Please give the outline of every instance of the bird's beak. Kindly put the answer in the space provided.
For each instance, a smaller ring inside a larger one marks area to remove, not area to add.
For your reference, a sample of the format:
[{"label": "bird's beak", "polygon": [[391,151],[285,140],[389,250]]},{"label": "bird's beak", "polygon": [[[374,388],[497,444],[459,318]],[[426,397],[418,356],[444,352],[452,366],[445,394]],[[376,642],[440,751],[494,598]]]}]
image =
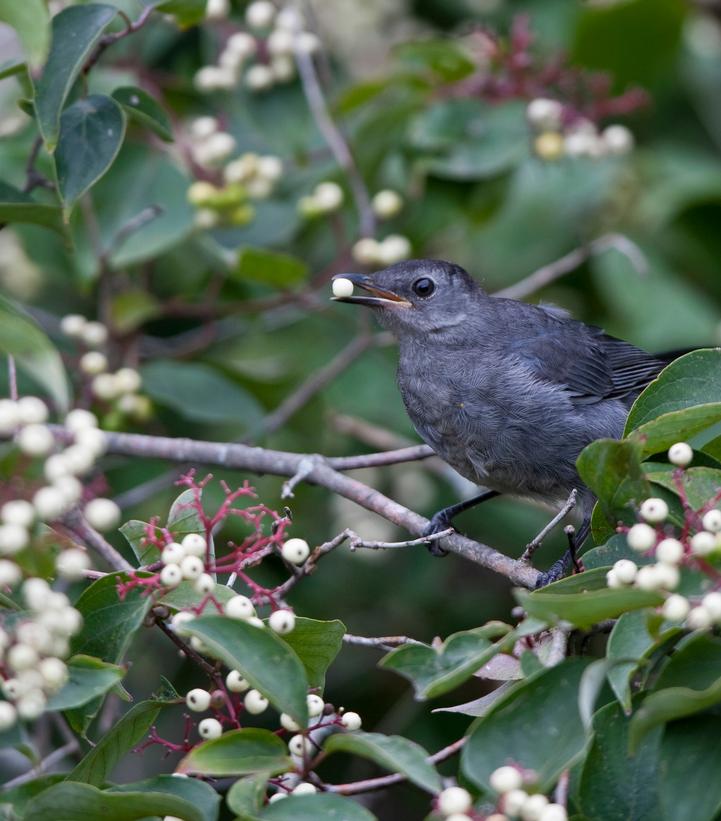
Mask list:
[{"label": "bird's beak", "polygon": [[369,295],[353,295],[345,297],[331,297],[334,301],[364,305],[375,307],[413,307],[410,302],[391,291],[381,288],[374,284],[372,277],[362,274],[345,273],[334,275],[333,279],[348,279],[353,285],[366,291]]}]

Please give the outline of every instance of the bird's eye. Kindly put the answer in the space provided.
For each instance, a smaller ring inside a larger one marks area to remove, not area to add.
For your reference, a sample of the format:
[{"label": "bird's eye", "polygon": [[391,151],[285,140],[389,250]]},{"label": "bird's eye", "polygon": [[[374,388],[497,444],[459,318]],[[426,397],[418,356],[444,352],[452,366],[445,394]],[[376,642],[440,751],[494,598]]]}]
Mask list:
[{"label": "bird's eye", "polygon": [[432,295],[435,290],[435,284],[431,278],[423,277],[415,281],[412,286],[414,292],[418,297],[426,298]]}]

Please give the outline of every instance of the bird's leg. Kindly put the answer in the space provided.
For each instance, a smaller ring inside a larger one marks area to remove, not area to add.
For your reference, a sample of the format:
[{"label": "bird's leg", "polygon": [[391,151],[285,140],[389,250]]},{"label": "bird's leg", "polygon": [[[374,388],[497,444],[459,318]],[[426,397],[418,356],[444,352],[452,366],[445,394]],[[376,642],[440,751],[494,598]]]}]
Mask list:
[{"label": "bird's leg", "polygon": [[578,492],[574,487],[569,495],[567,500],[559,511],[526,546],[526,547],[519,561],[530,562],[535,552],[541,545],[543,540],[556,526],[576,505]]},{"label": "bird's leg", "polygon": [[586,515],[578,532],[571,524],[564,529],[568,539],[569,547],[562,557],[553,564],[547,571],[540,574],[535,585],[535,590],[559,580],[565,576],[569,569],[573,568],[577,572],[583,572],[584,568],[582,561],[578,555],[578,551],[586,540],[590,530],[590,515]]},{"label": "bird's leg", "polygon": [[[487,490],[477,496],[471,498],[447,507],[436,512],[431,518],[429,524],[423,531],[423,536],[429,536],[447,529],[452,526],[452,519],[457,515],[481,503],[499,495],[498,491]],[[440,547],[436,541],[428,545],[431,554],[437,556],[443,556],[447,555],[447,551]]]}]

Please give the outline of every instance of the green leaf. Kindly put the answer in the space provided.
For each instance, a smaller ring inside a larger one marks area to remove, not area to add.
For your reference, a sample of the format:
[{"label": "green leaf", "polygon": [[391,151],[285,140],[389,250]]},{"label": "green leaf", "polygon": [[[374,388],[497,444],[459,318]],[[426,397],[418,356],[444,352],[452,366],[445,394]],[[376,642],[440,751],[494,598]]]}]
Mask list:
[{"label": "green leaf", "polygon": [[0,21],[7,23],[16,31],[33,67],[39,67],[46,57],[50,43],[50,19],[47,7],[44,0],[0,0]]},{"label": "green leaf", "polygon": [[690,633],[675,649],[674,653],[666,660],[651,689],[660,690],[671,687],[684,686],[700,691],[714,684],[721,676],[721,639],[706,632]]},{"label": "green leaf", "polygon": [[245,622],[221,616],[205,616],[194,620],[186,627],[189,633],[198,636],[214,655],[232,669],[238,669],[252,687],[257,689],[281,712],[286,713],[302,726],[306,726],[308,720],[306,697],[308,686],[304,668],[299,658],[282,639],[269,629],[256,627]]},{"label": "green leaf", "polygon": [[563,771],[576,761],[583,752],[587,739],[578,709],[578,688],[588,660],[577,658],[571,658],[554,667],[546,669],[518,685],[497,702],[488,713],[472,724],[468,740],[462,752],[461,765],[463,772],[474,784],[491,793],[489,780],[491,773],[502,763],[512,762],[526,769],[534,770],[538,775],[538,789],[545,792],[550,789]]},{"label": "green leaf", "polygon": [[0,354],[11,355],[15,357],[18,368],[26,372],[49,393],[61,413],[68,409],[69,403],[69,394],[65,370],[61,359],[56,349],[37,323],[31,317],[0,294]]},{"label": "green leaf", "polygon": [[57,783],[65,780],[66,776],[63,772],[54,774],[44,775],[13,788],[4,788],[0,797],[0,811],[6,811],[10,805],[16,816],[8,816],[8,821],[17,817],[24,818],[25,806],[33,799],[42,792]]},{"label": "green leaf", "polygon": [[173,16],[181,27],[187,27],[195,25],[203,21],[205,17],[207,0],[165,0],[157,5],[158,10]]},{"label": "green leaf", "polygon": [[666,727],[661,744],[660,759],[658,766],[659,794],[663,818],[669,821],[688,819],[695,821],[711,821],[718,818],[721,807],[721,782],[718,777],[718,763],[721,758],[721,717],[714,715],[706,715],[671,724]]},{"label": "green leaf", "polygon": [[124,86],[113,90],[112,97],[122,105],[127,114],[149,129],[164,141],[173,142],[172,124],[166,112],[154,98],[144,90],[135,86]]},{"label": "green leaf", "polygon": [[180,778],[170,775],[160,775],[141,781],[113,787],[107,791],[111,793],[155,793],[172,795],[189,803],[198,810],[203,821],[217,821],[219,810],[220,796],[212,786],[198,779],[186,778]]},{"label": "green leaf", "polygon": [[643,457],[666,450],[677,441],[687,441],[718,424],[721,420],[721,402],[714,402],[683,409],[664,414],[638,427],[631,433],[629,439],[641,443]]},{"label": "green leaf", "polygon": [[305,282],[308,274],[308,267],[306,263],[290,255],[259,248],[244,248],[240,252],[237,263],[231,273],[232,278],[242,281],[257,282],[279,288],[288,288]]},{"label": "green leaf", "polygon": [[31,196],[20,191],[7,183],[0,181],[0,223],[19,223],[36,224],[53,230],[59,233],[64,233],[64,227],[61,209],[57,206],[37,202]]},{"label": "green leaf", "polygon": [[188,488],[176,497],[171,506],[169,512],[166,527],[173,535],[176,541],[181,541],[184,536],[190,533],[205,533],[205,526],[197,507],[194,503],[196,498],[196,490]]},{"label": "green leaf", "polygon": [[607,588],[606,583],[606,568],[596,568],[564,579],[534,592],[520,590],[515,591],[516,598],[529,615],[553,622],[561,620],[568,621],[580,628],[587,628],[600,621],[618,616],[627,611],[647,607],[661,606],[664,599],[659,593],[635,588]]},{"label": "green leaf", "polygon": [[25,818],[35,821],[97,821],[102,818],[108,821],[139,821],[150,816],[162,816],[171,815],[187,821],[205,821],[203,813],[190,802],[167,793],[155,792],[105,792],[87,784],[64,782],[47,789],[27,805]]},{"label": "green leaf", "polygon": [[[160,559],[160,552],[154,544],[150,543],[144,544],[143,541],[145,538],[148,523],[138,520],[129,520],[118,529],[125,538],[132,549],[140,565],[144,565],[151,564]],[[159,528],[155,528],[155,532],[159,534]]]},{"label": "green leaf", "polygon": [[198,363],[155,360],[141,368],[144,391],[158,403],[169,407],[188,419],[201,422],[234,422],[242,429],[246,429],[258,420],[262,415],[259,405],[252,395],[211,366]]},{"label": "green leaf", "polygon": [[178,771],[215,777],[266,772],[275,774],[287,771],[293,766],[285,743],[276,735],[269,730],[257,728],[244,728],[226,732],[218,738],[201,743],[186,755],[178,766]]},{"label": "green leaf", "polygon": [[[715,468],[701,467],[692,467],[685,469],[681,478],[682,485],[691,506],[695,509],[700,509],[716,494],[721,486],[721,471]],[[649,471],[650,464],[647,464],[647,477],[653,484],[661,486],[678,497],[679,491],[674,476],[674,469],[670,466],[658,466],[662,469]]]},{"label": "green leaf", "polygon": [[[164,595],[159,600],[160,603],[165,604],[177,610],[189,609],[198,605],[206,598],[205,594],[198,593],[194,586],[194,582],[184,581],[181,584]],[[224,584],[216,583],[213,594],[217,601],[223,604],[236,595],[236,591]]]},{"label": "green leaf", "polygon": [[73,653],[94,656],[111,663],[118,663],[124,655],[135,633],[142,625],[151,604],[150,597],[142,595],[142,589],[134,588],[127,593],[122,601],[118,595],[117,584],[127,580],[127,573],[112,573],[96,581],[83,591],[75,606],[83,617],[84,623],[82,631],[73,638],[71,645]]},{"label": "green leaf", "polygon": [[608,569],[620,559],[631,559],[639,565],[651,563],[652,559],[641,555],[628,546],[625,534],[616,534],[610,538],[606,544],[591,549],[583,554],[583,561],[587,571],[602,567]]},{"label": "green leaf", "polygon": [[401,773],[410,781],[428,792],[437,793],[441,788],[441,779],[434,766],[427,761],[428,753],[423,747],[403,737],[357,731],[349,733],[337,733],[330,736],[322,747],[326,753],[345,752],[367,758],[392,772]]},{"label": "green leaf", "polygon": [[410,140],[414,146],[432,152],[432,156],[421,160],[421,166],[431,174],[441,178],[466,181],[484,179],[498,175],[518,164],[528,153],[528,132],[524,112],[525,105],[519,103],[487,104],[477,100],[451,99],[439,103],[418,115],[411,125]]},{"label": "green leaf", "polygon": [[126,672],[124,668],[113,664],[106,663],[96,658],[84,655],[75,655],[68,662],[68,681],[58,692],[49,699],[46,709],[54,711],[80,707],[95,698],[104,694],[123,678]]},{"label": "green leaf", "polygon": [[[379,662],[379,667],[398,673],[413,683],[416,698],[422,700],[438,696],[460,685],[498,653],[513,646],[513,634],[509,634],[509,626],[499,623],[493,623],[484,627],[452,634],[438,649],[425,645],[407,644],[392,651]],[[495,643],[490,640],[500,636],[501,640]]]},{"label": "green leaf", "polygon": [[403,44],[395,48],[394,55],[402,61],[436,75],[438,79],[444,82],[455,82],[471,74],[475,69],[475,64],[457,43],[450,40],[421,40]]},{"label": "green leaf", "polygon": [[302,617],[298,617],[293,632],[283,636],[283,640],[293,649],[300,659],[304,666],[310,687],[323,689],[325,684],[325,674],[342,647],[343,637],[346,631],[345,625],[338,620],[326,621],[320,621]]},{"label": "green leaf", "polygon": [[661,630],[661,618],[644,610],[637,610],[622,614],[612,629],[607,645],[606,654],[609,662],[616,662],[608,671],[608,680],[615,694],[626,713],[631,712],[631,681],[636,672],[659,646],[683,632],[680,627],[672,627]]},{"label": "green leaf", "polygon": [[[12,58],[0,62],[0,80],[11,76],[20,75],[27,77],[27,64],[25,60],[18,58]],[[6,0],[6,2],[12,2],[12,0]]]},{"label": "green leaf", "polygon": [[103,785],[108,779],[116,766],[126,753],[142,741],[150,727],[154,722],[164,703],[153,700],[146,700],[135,705],[105,734],[68,775],[69,781],[79,781],[95,785]]},{"label": "green leaf", "polygon": [[63,112],[60,122],[60,131],[55,158],[59,192],[67,208],[71,207],[77,200],[105,174],[114,161],[123,142],[125,131],[125,117],[121,108],[113,99],[104,95],[91,95],[76,102]]},{"label": "green leaf", "polygon": [[[648,737],[634,756],[630,757],[628,753],[628,734],[629,720],[624,714],[619,704],[611,703],[599,710],[593,718],[594,735],[592,744],[583,765],[578,795],[584,817],[591,821],[658,821],[660,812],[658,797],[658,780],[660,729]],[[685,817],[680,815],[673,818]]]},{"label": "green leaf", "polygon": [[268,779],[271,773],[265,772],[260,773],[239,779],[231,787],[226,796],[226,802],[229,808],[243,821],[254,821],[261,813],[265,798]]},{"label": "green leaf", "polygon": [[35,109],[39,128],[49,152],[56,148],[60,127],[60,116],[71,87],[101,36],[104,29],[116,15],[117,9],[107,4],[90,3],[85,5],[68,7],[57,14],[52,21],[52,44],[47,63],[40,78],[35,85]]},{"label": "green leaf", "polygon": [[270,821],[374,821],[375,817],[367,810],[355,801],[337,795],[325,793],[312,795],[291,796],[267,806],[261,814],[261,818]]},{"label": "green leaf", "polygon": [[635,502],[639,503],[650,495],[650,487],[641,467],[641,447],[637,442],[602,439],[593,442],[582,451],[577,460],[577,467],[582,479],[594,492],[598,498],[598,503],[609,527],[605,535],[612,536],[618,521],[634,521],[631,503]]},{"label": "green leaf", "polygon": [[663,370],[659,375],[640,395],[632,407],[626,423],[625,435],[656,418],[668,413],[686,409],[698,405],[721,402],[721,348],[697,350],[683,356],[676,360]]},{"label": "green leaf", "polygon": [[126,334],[136,330],[142,325],[162,312],[162,306],[155,296],[144,290],[138,289],[128,289],[114,296],[111,303],[110,312],[112,326],[121,334]]}]

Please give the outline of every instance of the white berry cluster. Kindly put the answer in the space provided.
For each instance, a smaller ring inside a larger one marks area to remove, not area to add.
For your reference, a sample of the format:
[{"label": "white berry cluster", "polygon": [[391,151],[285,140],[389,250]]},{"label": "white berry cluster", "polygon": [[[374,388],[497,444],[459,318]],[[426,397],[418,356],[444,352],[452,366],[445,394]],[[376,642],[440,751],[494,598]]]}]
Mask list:
[{"label": "white berry cluster", "polygon": [[[12,727],[18,719],[31,721],[39,717],[45,709],[48,697],[60,689],[69,676],[63,659],[69,654],[69,639],[81,630],[82,618],[63,593],[53,591],[44,579],[31,576],[22,585],[21,594],[28,614],[11,627],[0,628],[0,648],[1,688],[6,701],[0,701],[0,732]],[[13,569],[5,566],[14,564],[3,559],[0,563],[0,582],[3,586],[18,583],[20,579],[17,571],[11,580],[7,572]]]},{"label": "white berry cluster", "polygon": [[390,234],[380,241],[370,237],[364,237],[358,240],[352,247],[352,255],[356,262],[368,266],[388,266],[409,258],[412,252],[410,240],[405,236],[398,234]]},{"label": "white berry cluster", "polygon": [[525,773],[513,766],[507,765],[495,770],[490,777],[490,784],[493,790],[500,796],[499,803],[502,812],[497,815],[491,816],[495,821],[501,821],[505,818],[520,819],[524,821],[567,821],[567,813],[565,807],[559,804],[549,802],[548,798],[540,793],[528,793],[523,787],[536,779],[533,773]]},{"label": "white berry cluster", "polygon": [[196,164],[204,168],[218,168],[236,151],[236,142],[234,137],[229,133],[221,129],[218,120],[211,116],[202,116],[193,120],[190,125],[189,132],[190,153],[193,160]]},{"label": "white berry cluster", "polygon": [[[249,31],[239,31],[229,37],[216,65],[203,66],[196,74],[194,81],[197,89],[202,92],[236,89],[240,84],[252,92],[264,92],[279,84],[290,82],[297,76],[294,55],[298,53],[312,55],[319,51],[321,45],[317,36],[306,29],[302,15],[295,8],[287,7],[278,11],[273,3],[268,0],[255,0],[246,7],[245,22]],[[263,45],[259,49],[259,40]]]},{"label": "white berry cluster", "polygon": [[340,185],[331,181],[325,181],[318,184],[314,189],[311,194],[301,197],[298,203],[298,210],[304,217],[313,218],[338,211],[344,202],[344,192]]},{"label": "white berry cluster", "polygon": [[[629,547],[641,554],[654,556],[656,563],[638,567],[635,562],[626,559],[618,560],[607,574],[608,587],[617,588],[631,585],[645,590],[669,593],[678,587],[680,580],[680,567],[721,552],[721,510],[714,508],[705,511],[701,521],[702,528],[682,540],[669,535],[660,529],[668,518],[669,510],[665,500],[658,498],[650,498],[643,501],[639,510],[642,521],[629,528],[626,537]],[[710,592],[695,605],[686,597],[675,592],[667,596],[661,609],[663,616],[669,620],[683,622],[691,629],[704,629],[721,624],[721,592]],[[673,445],[668,452],[669,461],[681,470],[693,461],[693,449],[686,443],[680,442]]]},{"label": "white berry cluster", "polygon": [[160,583],[165,587],[172,589],[176,587],[184,580],[192,581],[195,590],[202,595],[207,595],[213,592],[215,588],[215,582],[212,576],[205,572],[205,561],[207,550],[207,541],[201,534],[193,533],[187,533],[180,542],[172,541],[166,544],[161,553],[161,560],[163,567],[160,573]]},{"label": "white berry cluster", "polygon": [[535,134],[533,145],[535,153],[542,159],[549,161],[557,160],[564,156],[596,158],[628,154],[634,147],[634,138],[629,129],[622,125],[617,124],[611,125],[599,132],[595,124],[588,119],[575,119],[570,122],[564,122],[564,105],[556,99],[536,98],[529,103],[526,112],[527,119]]},{"label": "white berry cluster", "polygon": [[[97,418],[89,411],[76,409],[69,412],[64,423],[73,440],[71,444],[61,447],[46,423],[49,415],[47,405],[37,397],[22,397],[16,401],[0,399],[0,434],[15,434],[15,441],[20,451],[30,458],[43,459],[43,473],[47,483],[35,491],[31,500],[17,498],[7,501],[0,511],[0,556],[14,556],[29,545],[37,525],[42,522],[50,523],[56,521],[81,502],[84,490],[79,477],[89,472],[106,449],[105,434],[97,428]],[[111,500],[97,498],[84,506],[84,514],[88,522],[98,530],[108,530],[119,522],[120,511]],[[67,579],[78,579],[89,566],[87,555],[80,549],[72,548],[60,554],[57,561],[57,572]]]},{"label": "white berry cluster", "polygon": [[81,344],[86,349],[79,361],[80,370],[89,380],[93,397],[102,402],[114,402],[118,410],[125,414],[145,420],[149,412],[149,403],[146,397],[138,395],[142,385],[141,376],[135,368],[123,367],[114,372],[110,372],[108,358],[104,350],[108,337],[108,328],[100,322],[87,320],[84,316],[77,314],[70,314],[63,317],[60,324],[63,333]]},{"label": "white berry cluster", "polygon": [[371,205],[374,213],[379,219],[390,219],[398,214],[402,210],[404,203],[400,194],[393,190],[389,189],[384,189],[377,192],[373,197],[371,201]]}]

